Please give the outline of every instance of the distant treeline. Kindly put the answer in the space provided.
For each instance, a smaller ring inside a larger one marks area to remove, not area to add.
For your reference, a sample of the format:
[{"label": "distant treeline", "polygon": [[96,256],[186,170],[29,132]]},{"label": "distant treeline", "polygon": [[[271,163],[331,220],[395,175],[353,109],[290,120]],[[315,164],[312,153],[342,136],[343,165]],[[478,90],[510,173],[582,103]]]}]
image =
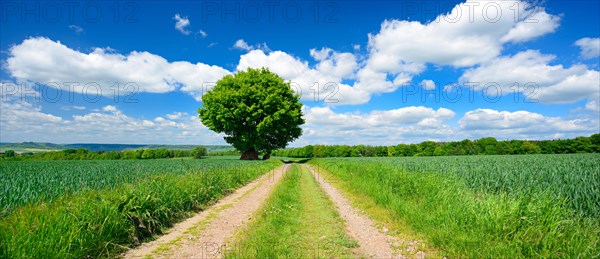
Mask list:
[{"label": "distant treeline", "polygon": [[578,153],[600,153],[600,134],[595,134],[588,137],[579,137],[572,139],[545,140],[539,141],[515,140],[498,141],[492,137],[484,138],[473,141],[467,139],[456,142],[440,142],[426,141],[419,144],[401,144],[393,146],[376,146],[358,145],[354,146],[342,145],[309,145],[304,147],[279,150],[273,152],[272,156],[295,157],[388,157],[413,156],[445,156],[468,155],[498,155],[521,154],[555,154]]},{"label": "distant treeline", "polygon": [[234,149],[226,151],[213,152],[209,152],[208,156],[239,156],[240,154],[240,152]]},{"label": "distant treeline", "polygon": [[165,148],[151,149],[143,149],[119,151],[111,151],[107,152],[101,151],[90,151],[84,148],[74,149],[67,149],[59,151],[55,151],[34,153],[25,153],[17,154],[11,150],[7,150],[3,153],[0,156],[3,160],[116,160],[121,159],[125,160],[130,159],[148,159],[171,158],[176,158],[189,157],[200,158],[207,155],[207,151],[205,147],[199,146],[191,150],[170,150]]}]

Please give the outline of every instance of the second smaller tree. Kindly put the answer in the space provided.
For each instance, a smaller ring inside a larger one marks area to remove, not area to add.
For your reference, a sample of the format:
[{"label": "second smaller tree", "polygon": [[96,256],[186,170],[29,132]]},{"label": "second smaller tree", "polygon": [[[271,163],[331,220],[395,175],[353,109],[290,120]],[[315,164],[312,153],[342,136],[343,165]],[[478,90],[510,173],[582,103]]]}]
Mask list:
[{"label": "second smaller tree", "polygon": [[195,148],[194,148],[191,153],[192,157],[197,159],[201,159],[203,156],[207,156],[207,149],[203,146],[199,146]]}]

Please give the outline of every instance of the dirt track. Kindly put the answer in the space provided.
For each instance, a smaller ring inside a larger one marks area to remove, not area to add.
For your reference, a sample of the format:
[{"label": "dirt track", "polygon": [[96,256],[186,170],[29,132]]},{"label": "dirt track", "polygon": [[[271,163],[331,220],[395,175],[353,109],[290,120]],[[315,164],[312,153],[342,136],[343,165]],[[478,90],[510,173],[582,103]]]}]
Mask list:
[{"label": "dirt track", "polygon": [[392,245],[400,242],[397,238],[387,235],[378,230],[375,224],[370,218],[353,207],[349,200],[342,195],[338,190],[325,180],[309,166],[307,166],[321,187],[334,203],[340,215],[346,223],[348,233],[359,242],[358,253],[370,258],[402,258],[402,256],[395,254]]},{"label": "dirt track", "polygon": [[283,173],[288,169],[289,165],[285,165],[264,175],[227,196],[214,205],[194,216],[174,226],[168,233],[153,241],[125,253],[124,258],[143,258],[149,256],[155,258],[206,258],[221,257],[222,253],[226,247],[226,240],[235,234],[239,227],[251,220],[252,215],[256,212],[265,201],[278,181],[282,178]]},{"label": "dirt track", "polygon": [[[252,217],[266,200],[289,167],[289,165],[285,165],[264,175],[227,196],[214,205],[192,217],[176,225],[165,234],[156,240],[142,245],[125,253],[124,258],[211,258],[222,257],[225,250],[229,248],[227,243]],[[322,179],[310,166],[304,165],[309,169],[321,187],[334,203],[336,208],[346,224],[346,232],[358,241],[356,253],[368,258],[403,258],[394,251],[393,245],[401,242],[398,238],[388,235],[378,228],[370,218],[352,206],[351,202],[338,190],[332,185]],[[417,253],[415,257],[423,257],[423,253]]]}]

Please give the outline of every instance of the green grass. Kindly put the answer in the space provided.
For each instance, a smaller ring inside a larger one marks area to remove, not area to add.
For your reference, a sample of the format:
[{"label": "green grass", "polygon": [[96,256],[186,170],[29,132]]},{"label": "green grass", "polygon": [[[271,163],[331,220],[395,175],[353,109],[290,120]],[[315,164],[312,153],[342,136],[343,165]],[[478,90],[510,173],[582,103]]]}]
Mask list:
[{"label": "green grass", "polygon": [[596,154],[552,155],[406,158],[340,158],[317,159],[310,162],[329,171],[355,194],[369,197],[379,206],[385,208],[428,243],[439,249],[442,256],[476,258],[497,258],[564,257],[587,258],[600,256],[600,221],[598,210],[600,203],[600,156]]},{"label": "green grass", "polygon": [[328,258],[353,257],[352,250],[357,244],[344,233],[344,223],[335,209],[333,204],[326,195],[318,186],[315,180],[307,170],[297,165],[293,165],[271,195],[267,202],[260,210],[254,221],[243,231],[238,236],[238,240],[231,246],[232,250],[226,256],[230,258],[320,258]]},{"label": "green grass", "polygon": [[[65,193],[57,196],[51,201],[40,200],[19,206],[4,217],[0,218],[0,258],[81,258],[114,257],[125,248],[151,238],[176,222],[189,216],[191,212],[200,210],[213,203],[221,197],[282,163],[276,161],[255,161],[215,160],[193,160],[193,166],[180,172],[150,173],[128,181],[116,182],[115,187],[97,188],[82,188],[73,194]],[[89,173],[81,172],[73,176],[89,180],[99,177]],[[150,165],[169,164],[171,160],[158,160],[159,164],[146,160]],[[108,174],[108,178],[120,174],[128,174],[112,166],[118,173]],[[64,178],[69,178],[68,174],[63,174]],[[204,167],[199,163],[208,163]]]}]

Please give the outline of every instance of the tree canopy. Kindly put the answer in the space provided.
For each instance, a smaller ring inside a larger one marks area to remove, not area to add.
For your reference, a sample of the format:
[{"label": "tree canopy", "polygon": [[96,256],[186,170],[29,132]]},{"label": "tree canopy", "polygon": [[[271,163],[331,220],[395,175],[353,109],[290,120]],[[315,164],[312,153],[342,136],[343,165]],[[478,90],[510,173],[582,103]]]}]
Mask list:
[{"label": "tree canopy", "polygon": [[265,153],[264,158],[268,158],[273,150],[286,147],[288,143],[298,138],[303,133],[300,127],[304,122],[299,96],[292,89],[289,82],[285,82],[283,78],[265,68],[259,69],[250,68],[246,71],[240,71],[233,75],[228,75],[219,80],[213,89],[202,97],[203,107],[198,110],[199,116],[203,124],[213,131],[225,134],[224,140],[242,153],[241,159],[253,160],[258,158],[258,153]]},{"label": "tree canopy", "polygon": [[198,159],[202,158],[203,156],[207,156],[208,154],[207,149],[203,146],[199,146],[195,148],[191,151],[191,153],[192,157]]}]

